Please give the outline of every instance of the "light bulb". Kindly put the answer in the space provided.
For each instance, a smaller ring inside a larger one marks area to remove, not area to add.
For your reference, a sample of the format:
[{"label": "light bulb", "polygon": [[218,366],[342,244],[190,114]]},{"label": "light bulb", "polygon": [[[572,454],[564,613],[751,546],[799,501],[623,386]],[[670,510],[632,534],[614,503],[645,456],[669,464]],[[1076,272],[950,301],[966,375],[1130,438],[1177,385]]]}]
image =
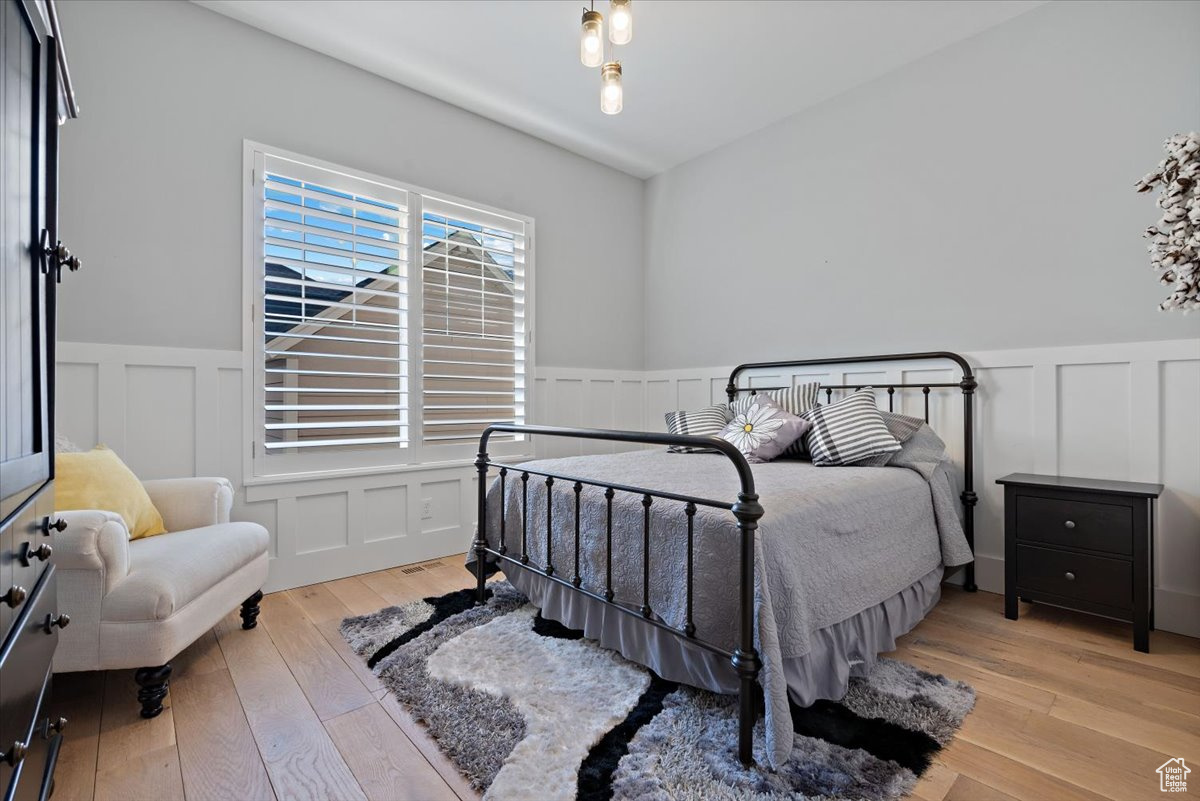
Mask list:
[{"label": "light bulb", "polygon": [[623,107],[622,69],[619,62],[608,62],[603,65],[602,74],[601,111],[606,114],[613,115],[620,113]]},{"label": "light bulb", "polygon": [[582,17],[580,57],[582,64],[587,67],[599,67],[603,62],[603,26],[602,15],[598,12],[585,10]]},{"label": "light bulb", "polygon": [[610,0],[610,22],[609,37],[611,42],[616,45],[626,45],[632,40],[633,26],[631,0]]}]

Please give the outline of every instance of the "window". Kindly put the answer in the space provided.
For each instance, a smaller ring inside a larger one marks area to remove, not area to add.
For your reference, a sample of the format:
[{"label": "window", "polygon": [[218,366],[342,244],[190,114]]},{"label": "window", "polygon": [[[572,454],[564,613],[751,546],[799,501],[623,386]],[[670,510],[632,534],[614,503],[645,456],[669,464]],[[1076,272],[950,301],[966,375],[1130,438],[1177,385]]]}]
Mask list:
[{"label": "window", "polygon": [[422,321],[423,442],[430,443],[474,441],[488,422],[518,422],[524,420],[524,297],[525,233],[518,221],[425,197],[422,218],[423,298]]},{"label": "window", "polygon": [[[474,453],[480,433],[491,422],[525,422],[529,320],[526,301],[532,220],[248,143],[247,160],[253,164],[248,191],[247,282],[252,314],[247,349],[254,359],[252,474],[256,476],[403,465],[465,458]],[[496,443],[519,442],[519,437],[495,437]]]}]

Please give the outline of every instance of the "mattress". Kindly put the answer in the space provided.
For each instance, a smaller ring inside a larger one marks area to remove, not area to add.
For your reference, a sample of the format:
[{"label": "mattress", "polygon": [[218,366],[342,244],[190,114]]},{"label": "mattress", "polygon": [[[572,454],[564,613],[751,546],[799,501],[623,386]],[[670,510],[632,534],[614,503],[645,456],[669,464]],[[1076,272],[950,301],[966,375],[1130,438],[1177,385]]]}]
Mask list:
[{"label": "mattress", "polygon": [[[925,460],[921,467],[819,468],[802,461],[779,461],[751,466],[764,512],[755,540],[755,640],[764,664],[760,679],[766,696],[768,755],[778,765],[791,752],[792,734],[787,699],[789,666],[800,666],[829,629],[908,591],[944,566],[960,565],[972,558],[953,508],[953,480],[947,459]],[[574,577],[576,495],[572,482],[558,480],[548,487],[543,477],[532,473],[526,483],[510,470],[502,494],[499,480],[489,487],[486,536],[494,548],[502,536],[509,555],[525,554],[536,569],[551,566],[559,577]],[[721,454],[672,454],[657,449],[623,453],[534,461],[521,466],[529,470],[592,479],[729,502],[735,500],[739,485],[733,465]],[[733,651],[738,638],[738,527],[729,511],[700,506],[694,520],[694,598],[690,617],[698,638]],[[654,499],[650,506],[650,584],[648,602],[654,616],[679,629],[688,621],[686,582],[686,518],[683,502]],[[636,608],[643,604],[644,497],[617,491],[612,501],[612,587],[617,602]],[[602,486],[585,485],[578,494],[579,520],[578,572],[583,587],[601,594],[607,587],[607,503]],[[725,680],[716,671],[709,681],[691,682],[712,687]],[[915,609],[929,599],[914,599]]]}]

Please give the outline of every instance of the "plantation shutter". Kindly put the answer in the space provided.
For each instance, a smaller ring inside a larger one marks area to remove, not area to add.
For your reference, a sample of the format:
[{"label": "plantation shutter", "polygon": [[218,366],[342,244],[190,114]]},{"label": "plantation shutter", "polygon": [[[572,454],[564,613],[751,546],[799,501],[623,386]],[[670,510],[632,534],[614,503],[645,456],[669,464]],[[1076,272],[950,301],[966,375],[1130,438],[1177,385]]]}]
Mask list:
[{"label": "plantation shutter", "polygon": [[435,444],[475,441],[488,423],[525,421],[525,328],[526,224],[520,220],[426,196],[422,198],[422,400],[423,442]]},{"label": "plantation shutter", "polygon": [[256,182],[264,204],[261,234],[262,278],[264,446],[268,453],[293,453],[322,448],[398,448],[408,442],[408,300],[408,193],[404,190],[267,154],[263,173]]}]

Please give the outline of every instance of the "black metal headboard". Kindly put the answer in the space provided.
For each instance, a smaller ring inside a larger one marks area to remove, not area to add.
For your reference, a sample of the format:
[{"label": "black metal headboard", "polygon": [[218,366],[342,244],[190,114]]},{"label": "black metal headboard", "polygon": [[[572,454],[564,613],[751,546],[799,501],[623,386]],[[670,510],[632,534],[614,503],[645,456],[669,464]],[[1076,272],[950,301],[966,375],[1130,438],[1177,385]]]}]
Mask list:
[{"label": "black metal headboard", "polygon": [[[739,393],[766,391],[788,387],[738,387],[737,380],[741,374],[749,371],[866,363],[911,361],[944,360],[954,362],[962,371],[961,381],[949,383],[889,383],[854,385],[822,385],[828,402],[834,390],[855,390],[870,387],[887,390],[889,411],[894,410],[894,397],[897,390],[920,390],[924,397],[924,420],[929,423],[929,397],[931,389],[946,388],[958,388],[963,396],[964,487],[961,497],[964,514],[964,532],[973,553],[974,547],[973,512],[979,499],[973,489],[973,400],[977,382],[969,363],[959,354],[943,351],[936,352],[892,354],[752,363],[738,365],[731,374],[725,391],[731,403]],[[973,562],[965,567],[964,589],[974,592],[976,588]]]}]

